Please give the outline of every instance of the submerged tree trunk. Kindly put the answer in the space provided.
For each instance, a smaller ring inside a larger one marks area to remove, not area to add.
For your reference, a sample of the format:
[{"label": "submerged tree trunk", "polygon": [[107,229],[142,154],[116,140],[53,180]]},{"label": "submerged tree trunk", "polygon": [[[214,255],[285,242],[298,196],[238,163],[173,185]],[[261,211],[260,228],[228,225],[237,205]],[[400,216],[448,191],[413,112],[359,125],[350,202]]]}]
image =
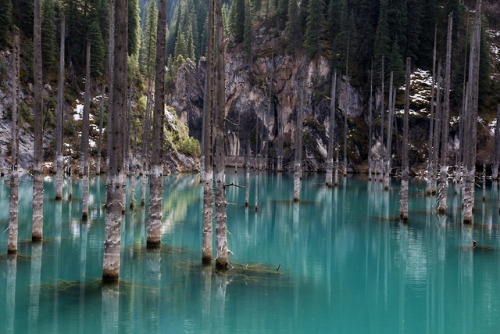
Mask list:
[{"label": "submerged tree trunk", "polygon": [[328,187],[331,187],[333,184],[333,167],[334,163],[333,156],[334,145],[335,127],[335,118],[336,96],[336,90],[337,72],[335,68],[335,70],[332,79],[331,97],[330,106],[329,134],[328,148],[327,157],[327,165],[326,180],[325,182]]},{"label": "submerged tree trunk", "polygon": [[65,18],[63,13],[61,18],[60,47],[59,72],[58,85],[58,92],[56,116],[56,132],[55,130],[56,144],[55,165],[56,171],[56,191],[55,200],[62,200],[63,176],[63,117],[64,95],[64,84],[65,62]]},{"label": "submerged tree trunk", "polygon": [[410,57],[406,59],[406,75],[405,108],[403,128],[403,134],[402,157],[402,181],[400,193],[400,218],[406,221],[408,218],[408,194],[409,172],[408,142],[409,130],[409,105],[410,85],[411,63]]},{"label": "submerged tree trunk", "polygon": [[33,177],[33,213],[32,236],[32,241],[41,241],[43,237],[43,178],[42,174],[43,146],[43,119],[42,74],[42,61],[41,38],[41,5],[40,0],[34,0],[34,41],[33,45],[34,55],[34,103],[33,107],[34,119],[34,154]]},{"label": "submerged tree trunk", "polygon": [[247,148],[245,160],[245,207],[249,206],[250,186],[250,159],[250,145],[248,139],[247,142]]},{"label": "submerged tree trunk", "polygon": [[109,124],[110,128],[108,139],[111,150],[109,152],[109,183],[107,188],[106,221],[105,237],[102,280],[106,282],[119,281],[120,266],[121,228],[123,204],[124,180],[123,162],[124,160],[123,139],[124,117],[125,103],[127,96],[127,19],[128,0],[115,0],[115,27],[116,31],[115,36],[114,65],[114,83],[112,88],[113,92],[112,97],[113,122]]},{"label": "submerged tree trunk", "polygon": [[81,151],[83,171],[80,172],[83,176],[82,216],[82,220],[86,221],[88,219],[89,185],[89,160],[88,162],[89,154],[88,142],[89,134],[89,114],[90,104],[91,68],[91,47],[89,42],[87,42],[86,57],[86,66],[85,89],[85,93],[83,115],[83,125],[81,138],[81,142],[82,152]]},{"label": "submerged tree trunk", "polygon": [[227,238],[227,225],[226,204],[225,181],[225,90],[224,55],[225,51],[223,35],[222,0],[215,0],[215,34],[216,38],[215,49],[216,53],[215,76],[216,89],[215,100],[215,158],[216,169],[215,174],[215,182],[216,196],[215,200],[216,214],[216,247],[217,251],[216,266],[216,270],[227,270],[229,264]]},{"label": "submerged tree trunk", "polygon": [[393,119],[393,115],[394,111],[393,104],[393,93],[395,96],[395,90],[393,84],[393,78],[394,74],[391,70],[390,77],[389,95],[388,106],[388,114],[387,133],[386,152],[384,174],[384,190],[388,191],[390,184],[391,163],[392,157],[392,141]]},{"label": "submerged tree trunk", "polygon": [[498,177],[498,172],[500,157],[500,103],[497,107],[497,115],[495,129],[495,134],[494,139],[495,137],[494,153],[492,171],[492,179],[497,181]]},{"label": "submerged tree trunk", "polygon": [[427,182],[426,191],[427,195],[431,195],[435,193],[436,190],[434,186],[434,152],[436,148],[434,146],[434,130],[436,126],[435,97],[436,70],[437,30],[437,25],[436,23],[434,35],[433,60],[432,80],[431,85],[430,110],[430,120],[428,150],[428,161]]},{"label": "submerged tree trunk", "polygon": [[166,28],[166,21],[167,9],[166,0],[160,0],[158,4],[159,14],[158,13],[156,60],[155,91],[155,100],[153,126],[152,165],[152,172],[150,176],[150,196],[149,215],[147,231],[147,248],[156,248],[160,246],[161,238],[163,191],[162,183],[163,177],[163,134],[165,106],[165,94],[164,83],[166,59],[165,52]]},{"label": "submerged tree trunk", "polygon": [[478,92],[479,94],[479,70],[481,26],[482,5],[482,1],[478,0],[473,31],[471,38],[471,42],[469,64],[469,79],[467,87],[467,104],[466,102],[467,119],[464,136],[464,142],[469,143],[464,154],[465,182],[462,207],[463,207],[463,222],[467,224],[471,224],[473,219],[474,197],[475,171],[476,154],[477,132]]},{"label": "submerged tree trunk", "polygon": [[215,67],[214,47],[215,43],[215,0],[210,0],[209,4],[208,23],[209,31],[207,55],[207,69],[204,100],[203,135],[204,167],[203,187],[204,191],[203,208],[203,222],[202,245],[202,264],[207,265],[211,265],[213,254],[212,244],[213,192],[213,166],[214,162],[213,157],[213,115],[214,111]]},{"label": "submerged tree trunk", "polygon": [[12,90],[11,93],[12,99],[11,147],[11,164],[10,195],[9,214],[10,212],[9,223],[8,254],[17,254],[18,232],[18,208],[19,186],[18,164],[19,150],[18,119],[18,108],[19,86],[20,53],[19,40],[19,31],[17,27],[14,27],[14,33],[13,40],[14,48],[12,56],[12,66],[14,70]]},{"label": "submerged tree trunk", "polygon": [[97,153],[96,174],[96,175],[100,175],[101,173],[101,169],[102,147],[103,128],[104,124],[104,105],[105,87],[103,83],[102,88],[101,101],[100,110],[100,114],[99,133],[98,142]]},{"label": "submerged tree trunk", "polygon": [[448,165],[448,139],[449,125],[450,103],[451,77],[451,58],[453,14],[448,15],[447,49],[446,54],[445,72],[444,95],[444,100],[442,116],[441,149],[440,174],[440,178],[438,200],[439,201],[438,208],[438,212],[441,214],[445,214],[447,209]]},{"label": "submerged tree trunk", "polygon": [[303,128],[303,79],[301,76],[298,81],[298,87],[299,91],[298,93],[297,110],[296,133],[296,139],[294,171],[294,193],[293,198],[294,202],[300,201],[300,195],[302,167],[302,150]]}]

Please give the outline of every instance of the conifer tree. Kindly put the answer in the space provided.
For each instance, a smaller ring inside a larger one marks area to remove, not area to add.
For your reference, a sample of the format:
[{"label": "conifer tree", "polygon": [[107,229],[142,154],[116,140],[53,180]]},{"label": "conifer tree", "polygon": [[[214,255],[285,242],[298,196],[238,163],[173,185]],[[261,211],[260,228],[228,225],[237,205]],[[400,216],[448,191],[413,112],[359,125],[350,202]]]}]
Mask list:
[{"label": "conifer tree", "polygon": [[176,62],[177,62],[180,56],[184,59],[186,58],[187,52],[187,42],[184,33],[181,31],[179,31],[175,47],[174,58]]},{"label": "conifer tree", "polygon": [[323,14],[324,10],[324,4],[323,0],[309,0],[309,4],[307,16],[306,21],[306,27],[304,37],[304,46],[305,50],[310,58],[313,58],[319,50],[319,43],[321,35],[321,30],[324,22],[324,18]]},{"label": "conifer tree", "polygon": [[12,20],[12,5],[11,0],[0,0],[0,51],[6,48],[8,44],[8,34],[11,26]]},{"label": "conifer tree", "polygon": [[128,0],[128,56],[137,56],[139,51],[140,45],[140,13],[138,0]]},{"label": "conifer tree", "polygon": [[[388,20],[387,14],[388,8],[388,0],[380,0],[379,18],[375,35],[374,48],[374,55],[375,59],[380,59],[383,57],[387,57],[390,51],[390,42]],[[377,67],[375,72],[378,73],[380,68],[378,62],[376,62]]]},{"label": "conifer tree", "polygon": [[403,59],[400,52],[399,45],[398,41],[395,39],[392,44],[391,50],[387,58],[387,71],[394,72],[394,84],[399,87],[404,81],[405,73],[404,68]]},{"label": "conifer tree", "polygon": [[288,41],[293,48],[297,47],[301,45],[302,39],[299,18],[299,9],[297,0],[289,0],[288,13],[288,19],[286,27],[286,33]]},{"label": "conifer tree", "polygon": [[244,41],[245,25],[245,19],[246,5],[245,0],[234,0],[232,7],[232,24],[231,22],[232,31],[234,35],[236,43],[240,43]]},{"label": "conifer tree", "polygon": [[104,74],[105,64],[106,61],[105,56],[105,51],[104,44],[98,21],[96,19],[91,23],[88,34],[88,38],[91,48],[92,52],[91,57],[91,75],[94,77],[99,77]]},{"label": "conifer tree", "polygon": [[147,9],[146,20],[144,28],[142,35],[141,52],[141,70],[144,74],[149,75],[148,69],[153,68],[155,60],[156,48],[156,40],[157,28],[158,12],[155,0],[151,0],[148,4]]},{"label": "conifer tree", "polygon": [[54,0],[43,0],[42,9],[42,23],[41,27],[42,31],[42,47],[43,67],[47,69],[54,67],[56,55],[56,36],[55,13],[55,7]]}]

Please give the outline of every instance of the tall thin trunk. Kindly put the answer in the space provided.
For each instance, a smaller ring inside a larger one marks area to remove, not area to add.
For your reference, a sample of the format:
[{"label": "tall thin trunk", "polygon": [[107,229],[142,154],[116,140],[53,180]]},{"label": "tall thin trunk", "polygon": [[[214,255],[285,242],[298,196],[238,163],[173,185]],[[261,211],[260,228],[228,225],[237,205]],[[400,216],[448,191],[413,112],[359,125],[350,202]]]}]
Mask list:
[{"label": "tall thin trunk", "polygon": [[202,256],[202,264],[207,265],[211,265],[213,253],[212,245],[213,191],[213,167],[214,163],[213,156],[213,134],[214,104],[215,100],[214,96],[215,86],[215,59],[214,55],[215,37],[215,0],[210,0],[209,4],[208,27],[209,31],[207,55],[207,70],[205,88],[204,104],[203,133],[204,169],[203,185],[204,189],[203,210]]},{"label": "tall thin trunk", "polygon": [[492,171],[492,176],[493,180],[497,180],[498,178],[498,171],[500,159],[500,104],[498,105],[497,106],[497,114],[495,130],[495,138],[494,153]]},{"label": "tall thin trunk", "polygon": [[91,49],[90,42],[87,41],[86,56],[86,66],[85,89],[83,116],[83,122],[81,140],[82,154],[81,152],[83,171],[81,171],[83,177],[82,220],[88,220],[89,185],[89,150],[88,146],[89,132],[89,119],[91,79]]},{"label": "tall thin trunk", "polygon": [[55,133],[56,139],[56,152],[55,156],[56,178],[56,191],[55,200],[62,200],[63,174],[63,117],[64,95],[64,85],[65,63],[65,17],[63,13],[61,18],[60,47],[59,71],[58,86],[58,92],[56,116],[56,129]]},{"label": "tall thin trunk", "polygon": [[40,0],[34,0],[34,41],[33,45],[34,53],[34,103],[33,107],[34,117],[34,155],[33,176],[34,180],[33,185],[33,213],[32,236],[32,241],[41,241],[43,237],[43,178],[42,174],[43,146],[43,118],[42,73],[41,27],[41,5]]},{"label": "tall thin trunk", "polygon": [[124,178],[123,163],[124,159],[123,152],[123,135],[125,102],[127,95],[127,33],[128,19],[127,18],[128,0],[115,0],[115,27],[116,31],[115,35],[114,76],[113,91],[111,104],[113,112],[113,122],[109,123],[110,129],[108,138],[110,150],[109,153],[109,183],[107,189],[106,218],[105,241],[104,250],[102,279],[106,282],[119,281],[120,265],[121,229],[123,204]]},{"label": "tall thin trunk", "polygon": [[406,220],[408,219],[408,194],[409,172],[408,142],[409,130],[409,105],[410,85],[411,63],[411,59],[407,57],[406,62],[406,74],[405,107],[403,130],[402,162],[402,181],[400,193],[400,215],[401,219]]},{"label": "tall thin trunk", "polygon": [[334,142],[335,130],[335,117],[336,95],[336,89],[337,73],[336,68],[332,77],[331,97],[330,104],[330,109],[329,132],[329,136],[327,158],[327,165],[326,180],[325,182],[328,187],[331,187],[333,184],[333,162],[334,164],[333,157]]},{"label": "tall thin trunk", "polygon": [[18,207],[19,185],[18,163],[19,153],[18,114],[19,82],[20,56],[19,37],[19,29],[15,26],[13,40],[14,48],[12,56],[12,65],[14,72],[12,89],[11,93],[12,97],[12,112],[11,135],[11,173],[10,186],[9,223],[8,254],[17,254],[18,230]]},{"label": "tall thin trunk", "polygon": [[373,59],[372,62],[370,74],[370,87],[369,108],[368,123],[369,129],[368,140],[369,138],[368,147],[368,180],[371,181],[372,179],[372,156],[373,134]]},{"label": "tall thin trunk", "polygon": [[343,145],[344,143],[343,152],[343,156],[344,154],[343,161],[343,173],[344,177],[347,176],[347,166],[348,162],[347,149],[348,132],[347,109],[344,113],[344,140]]},{"label": "tall thin trunk", "polygon": [[[468,71],[467,60],[468,55],[467,52],[469,45],[469,43],[464,43],[464,61],[463,72],[462,93],[463,95],[462,100],[462,104],[460,112],[459,133],[459,148],[457,156],[457,163],[455,174],[455,181],[458,185],[459,181],[463,186],[462,177],[462,173],[464,162],[464,133],[466,113],[467,95],[467,75]],[[470,21],[469,19],[469,15],[467,15],[466,20],[466,36],[465,40],[468,41],[469,39],[469,31],[470,33],[469,25]]]},{"label": "tall thin trunk", "polygon": [[147,102],[146,107],[144,124],[143,129],[143,136],[142,161],[142,183],[141,202],[141,206],[145,205],[147,179],[147,176],[149,171],[150,147],[149,140],[150,142],[150,131],[151,127],[150,123],[152,103],[152,95],[150,89],[150,84],[148,84]]},{"label": "tall thin trunk", "polygon": [[225,66],[224,57],[225,51],[223,35],[222,0],[216,0],[215,5],[215,18],[214,22],[216,26],[215,37],[216,35],[216,60],[215,75],[216,79],[215,110],[215,124],[216,128],[215,133],[215,162],[216,166],[215,177],[215,181],[216,197],[215,201],[216,213],[216,247],[217,251],[216,266],[217,270],[227,270],[229,264],[227,238],[227,224],[226,205],[225,182],[225,71],[224,73]]},{"label": "tall thin trunk", "polygon": [[439,193],[438,197],[439,201],[438,212],[442,214],[446,213],[447,207],[447,190],[448,168],[448,139],[449,125],[450,103],[451,79],[451,59],[452,37],[453,15],[451,12],[448,17],[447,45],[446,54],[444,92],[444,98],[442,118],[441,147],[440,176]]},{"label": "tall thin trunk", "polygon": [[476,12],[475,22],[471,39],[469,67],[469,78],[467,90],[467,96],[468,100],[466,108],[468,116],[467,126],[466,129],[467,133],[464,138],[465,142],[469,143],[464,157],[465,173],[465,184],[463,198],[463,223],[472,223],[473,218],[474,198],[474,187],[477,137],[477,122],[478,104],[479,82],[479,73],[481,29],[482,0],[478,0]]},{"label": "tall thin trunk", "polygon": [[[384,139],[384,125],[385,103],[385,60],[383,56],[382,55],[381,64],[381,71],[380,75],[381,85],[381,99],[380,122],[380,141],[383,147]],[[381,168],[378,172],[380,175],[380,180],[383,181],[383,173],[384,159],[383,155],[381,155],[380,168]]]},{"label": "tall thin trunk", "polygon": [[278,133],[277,154],[277,171],[282,173],[283,169],[283,117],[282,112],[278,112],[277,119],[277,124],[278,130],[277,128]]},{"label": "tall thin trunk", "polygon": [[155,88],[155,97],[153,127],[153,137],[151,161],[152,161],[152,172],[150,176],[150,193],[149,216],[147,230],[147,248],[156,248],[160,246],[161,242],[161,238],[163,191],[162,183],[163,177],[163,134],[165,106],[165,94],[164,83],[166,59],[165,47],[166,33],[166,21],[167,9],[166,0],[160,0],[158,4],[158,15],[157,34],[156,63]]},{"label": "tall thin trunk", "polygon": [[[114,119],[113,110],[113,98],[114,90],[115,70],[114,66],[115,50],[115,15],[115,0],[110,0],[109,7],[110,5],[109,22],[109,44],[108,65],[109,83],[108,102],[107,133],[108,139],[107,142],[108,146],[107,149],[107,156],[106,163],[108,171],[110,166],[110,154],[112,149],[111,144],[112,142],[109,138],[113,134],[111,133],[112,123]],[[109,179],[109,174],[108,172],[107,179]]]},{"label": "tall thin trunk", "polygon": [[297,110],[296,133],[295,161],[294,168],[294,194],[293,200],[296,202],[300,201],[300,195],[302,167],[302,150],[303,128],[303,82],[302,73],[298,74],[301,76],[298,81],[298,87],[299,91],[298,93]]},{"label": "tall thin trunk", "polygon": [[432,156],[433,164],[433,169],[431,183],[431,194],[436,194],[437,190],[437,182],[439,161],[440,145],[440,136],[442,128],[442,114],[441,91],[442,87],[441,66],[441,62],[438,62],[437,71],[436,86],[435,114],[434,127],[434,131],[433,158]]},{"label": "tall thin trunk", "polygon": [[102,146],[103,129],[104,123],[104,105],[105,87],[103,83],[102,88],[101,101],[100,110],[100,114],[99,133],[98,142],[97,153],[96,174],[99,175],[101,174],[101,168]]},{"label": "tall thin trunk", "polygon": [[432,77],[431,86],[430,109],[430,119],[428,151],[428,161],[427,182],[426,191],[427,195],[431,195],[436,192],[433,186],[434,174],[434,149],[435,151],[434,142],[434,130],[436,126],[435,97],[436,73],[436,64],[437,42],[437,23],[435,26],[434,38],[433,57],[433,62]]},{"label": "tall thin trunk", "polygon": [[395,90],[393,84],[394,74],[391,70],[390,76],[389,97],[387,125],[387,136],[386,149],[387,149],[386,153],[384,171],[384,188],[386,191],[389,190],[390,180],[391,165],[392,147],[392,141],[393,119],[393,112],[394,114],[393,105],[393,93],[395,96]]},{"label": "tall thin trunk", "polygon": [[250,186],[250,145],[248,139],[247,141],[247,148],[245,160],[245,207],[249,206]]}]

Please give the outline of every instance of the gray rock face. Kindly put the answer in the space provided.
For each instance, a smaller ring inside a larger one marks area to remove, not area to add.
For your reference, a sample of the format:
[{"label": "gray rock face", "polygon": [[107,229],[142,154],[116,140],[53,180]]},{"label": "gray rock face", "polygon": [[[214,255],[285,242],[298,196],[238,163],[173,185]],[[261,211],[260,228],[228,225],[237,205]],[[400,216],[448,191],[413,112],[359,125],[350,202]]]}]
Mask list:
[{"label": "gray rock face", "polygon": [[[322,57],[311,61],[304,57],[294,57],[290,55],[274,54],[270,44],[277,41],[267,39],[259,44],[259,50],[253,50],[253,61],[249,63],[247,55],[238,49],[228,50],[226,54],[226,110],[227,118],[226,127],[227,151],[229,155],[245,155],[247,150],[247,140],[250,144],[251,154],[270,155],[273,159],[277,145],[279,117],[282,119],[285,148],[293,151],[293,145],[295,138],[298,93],[302,88],[304,99],[304,132],[309,137],[304,142],[306,159],[310,159],[312,165],[322,164],[326,156],[330,101],[331,69],[329,60]],[[187,62],[179,71],[176,80],[176,90],[170,97],[170,103],[178,111],[180,118],[190,127],[190,134],[200,141],[203,110],[205,63],[201,62],[197,67],[191,62]],[[350,85],[347,78],[341,78],[338,84],[338,116],[340,121],[345,111],[349,118],[358,118],[364,113],[361,96],[357,89]],[[298,87],[298,77],[304,75],[302,87]],[[293,154],[285,152],[285,156],[291,159]]]}]

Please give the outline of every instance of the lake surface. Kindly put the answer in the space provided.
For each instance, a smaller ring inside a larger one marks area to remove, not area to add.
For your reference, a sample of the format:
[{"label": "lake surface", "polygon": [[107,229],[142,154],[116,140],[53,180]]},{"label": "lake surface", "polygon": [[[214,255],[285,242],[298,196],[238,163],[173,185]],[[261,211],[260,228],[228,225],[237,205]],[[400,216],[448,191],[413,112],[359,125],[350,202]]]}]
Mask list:
[{"label": "lake surface", "polygon": [[[335,189],[325,189],[323,174],[304,175],[301,203],[292,203],[293,186],[291,175],[261,173],[259,179],[258,212],[255,211],[255,178],[253,173],[249,208],[244,207],[245,189],[233,187],[227,188],[228,202],[229,247],[234,254],[231,259],[235,267],[223,276],[199,265],[201,254],[202,189],[197,175],[173,175],[164,178],[165,197],[162,250],[149,252],[145,248],[145,225],[148,209],[138,206],[132,211],[127,209],[122,230],[121,283],[117,286],[100,286],[104,233],[105,177],[91,180],[90,220],[86,223],[81,222],[81,190],[79,180],[74,180],[74,200],[54,202],[54,185],[50,180],[45,183],[44,243],[31,244],[31,180],[25,177],[20,186],[19,256],[15,259],[0,255],[0,333],[338,333],[497,333],[500,323],[500,238],[497,186],[489,184],[485,202],[481,201],[481,189],[477,189],[475,224],[468,226],[461,224],[460,202],[453,189],[449,190],[450,215],[442,219],[432,213],[436,205],[435,197],[424,197],[425,183],[413,180],[410,189],[410,212],[408,225],[399,222],[399,181],[393,179],[390,191],[384,191],[382,184],[352,177],[346,179]],[[0,254],[6,254],[8,231],[8,183],[0,180]],[[228,173],[227,182],[245,185],[241,168],[240,174]],[[496,249],[472,249],[472,240]]]}]

